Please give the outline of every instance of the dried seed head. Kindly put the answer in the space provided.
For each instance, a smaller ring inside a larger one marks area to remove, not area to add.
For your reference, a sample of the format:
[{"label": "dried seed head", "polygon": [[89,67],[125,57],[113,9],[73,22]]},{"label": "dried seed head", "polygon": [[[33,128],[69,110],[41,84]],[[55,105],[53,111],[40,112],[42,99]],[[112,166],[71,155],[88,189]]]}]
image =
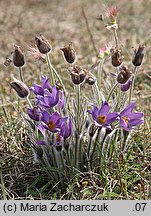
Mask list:
[{"label": "dried seed head", "polygon": [[73,42],[69,43],[66,47],[65,45],[62,49],[61,47],[61,51],[63,51],[64,57],[66,61],[70,64],[72,64],[76,62],[76,53],[72,43]]},{"label": "dried seed head", "polygon": [[131,76],[132,73],[131,72],[127,67],[123,65],[123,66],[120,67],[119,70],[120,71],[118,75],[117,74],[117,79],[118,83],[124,84],[125,83],[126,83]]},{"label": "dried seed head", "polygon": [[40,35],[35,37],[35,39],[36,45],[40,53],[45,54],[51,51],[51,49],[52,49],[50,44],[46,38],[42,35],[40,33]]},{"label": "dried seed head", "polygon": [[86,75],[86,70],[83,70],[82,67],[75,65],[76,66],[72,67],[70,74],[71,76],[72,82],[76,85],[83,83],[85,79]]},{"label": "dried seed head", "polygon": [[121,65],[123,58],[120,50],[118,49],[112,49],[110,50],[111,54],[111,62],[114,67],[117,67]]},{"label": "dried seed head", "polygon": [[26,84],[21,81],[16,79],[15,77],[14,80],[14,81],[10,83],[11,88],[13,88],[16,92],[20,98],[26,98],[29,94],[29,89],[26,85]]},{"label": "dried seed head", "polygon": [[145,46],[143,45],[139,45],[138,49],[134,49],[134,53],[132,58],[132,62],[134,66],[139,66],[143,63],[142,62],[144,55],[144,50]]},{"label": "dried seed head", "polygon": [[21,67],[25,64],[25,60],[24,55],[19,46],[15,45],[14,44],[15,51],[14,49],[13,56],[13,62],[16,67]]}]

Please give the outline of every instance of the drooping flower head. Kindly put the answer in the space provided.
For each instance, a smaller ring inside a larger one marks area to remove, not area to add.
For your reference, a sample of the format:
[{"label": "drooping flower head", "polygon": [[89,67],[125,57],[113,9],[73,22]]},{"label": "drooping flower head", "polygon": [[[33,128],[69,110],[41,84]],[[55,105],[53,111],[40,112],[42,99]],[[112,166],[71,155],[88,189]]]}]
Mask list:
[{"label": "drooping flower head", "polygon": [[132,58],[132,62],[134,66],[140,66],[142,63],[144,55],[144,50],[145,46],[143,45],[138,45],[140,46],[136,49],[134,49],[134,53]]},{"label": "drooping flower head", "polygon": [[26,98],[29,94],[30,93],[29,90],[28,86],[25,86],[27,85],[23,82],[19,80],[14,77],[12,77],[14,81],[10,83],[11,88],[12,88],[16,91],[17,95],[21,98]]},{"label": "drooping flower head", "polygon": [[141,112],[132,112],[132,110],[133,110],[135,106],[135,102],[131,102],[126,108],[121,111],[120,116],[120,126],[123,127],[124,130],[129,131],[133,129],[135,127],[143,123],[145,121],[141,118],[145,115]]},{"label": "drooping flower head", "polygon": [[24,54],[20,48],[19,46],[15,45],[14,44],[15,51],[14,49],[13,56],[13,62],[16,67],[20,67],[24,66],[25,62]]},{"label": "drooping flower head", "polygon": [[67,46],[65,46],[62,48],[61,49],[62,53],[63,52],[65,60],[70,64],[74,64],[76,61],[76,53],[72,43],[71,41]]},{"label": "drooping flower head", "polygon": [[46,38],[41,34],[40,35],[35,37],[35,39],[36,45],[40,53],[45,54],[51,51],[52,48],[50,44]]},{"label": "drooping flower head", "polygon": [[88,111],[92,116],[92,117],[95,122],[95,123],[97,126],[109,128],[111,123],[113,123],[118,117],[118,113],[114,112],[113,113],[109,113],[109,106],[107,102],[106,102],[101,106],[100,110],[97,106],[93,105],[93,110],[88,110]]}]

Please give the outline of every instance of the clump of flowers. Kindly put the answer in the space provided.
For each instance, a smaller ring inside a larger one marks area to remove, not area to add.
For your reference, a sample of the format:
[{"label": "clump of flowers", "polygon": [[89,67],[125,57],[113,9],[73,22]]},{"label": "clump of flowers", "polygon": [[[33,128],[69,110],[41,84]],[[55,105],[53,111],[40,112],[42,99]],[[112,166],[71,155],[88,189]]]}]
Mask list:
[{"label": "clump of flowers", "polygon": [[[144,122],[143,118],[144,114],[141,112],[132,112],[136,103],[132,100],[135,77],[137,68],[142,64],[144,53],[144,46],[140,44],[138,49],[134,51],[132,59],[133,66],[132,70],[125,65],[121,47],[118,42],[117,29],[117,17],[118,11],[116,7],[110,7],[108,10],[108,16],[110,20],[110,29],[114,31],[115,47],[109,47],[101,48],[98,57],[97,70],[92,73],[88,69],[78,65],[76,52],[72,43],[60,48],[69,67],[67,71],[70,75],[71,81],[74,87],[74,96],[71,96],[59,74],[55,69],[51,61],[50,55],[52,48],[47,39],[43,35],[35,36],[35,42],[36,48],[30,47],[30,54],[37,60],[46,63],[48,67],[48,74],[41,75],[41,84],[34,83],[29,89],[24,83],[21,75],[21,81],[17,80],[11,83],[11,86],[21,98],[26,98],[29,105],[26,108],[26,114],[23,115],[24,119],[30,127],[31,144],[35,157],[35,161],[45,166],[51,173],[51,177],[52,181],[58,183],[57,185],[65,186],[76,176],[81,172],[87,172],[91,170],[96,171],[102,161],[109,162],[111,162],[115,150],[120,152],[124,150],[125,144],[128,140],[129,136],[123,137],[123,145],[118,145],[122,134],[126,133],[131,134],[136,127]],[[24,56],[19,47],[15,47],[14,58],[14,65],[20,68],[24,65]],[[103,82],[103,69],[104,63],[109,60],[115,71],[112,77],[110,71],[107,75],[106,82]],[[89,91],[93,93],[92,97],[86,98],[80,86],[89,84]],[[29,96],[32,96],[33,100],[31,101]]]}]

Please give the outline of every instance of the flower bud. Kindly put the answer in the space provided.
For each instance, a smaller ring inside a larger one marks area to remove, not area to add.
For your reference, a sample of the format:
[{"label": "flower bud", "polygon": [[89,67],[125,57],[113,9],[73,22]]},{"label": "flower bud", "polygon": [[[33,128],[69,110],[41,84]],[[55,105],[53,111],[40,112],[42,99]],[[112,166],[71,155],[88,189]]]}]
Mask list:
[{"label": "flower bud", "polygon": [[89,129],[89,136],[92,137],[93,137],[97,129],[97,127],[93,124],[92,124]]},{"label": "flower bud", "polygon": [[89,85],[93,85],[96,81],[96,78],[93,76],[87,76],[85,82],[89,84]]},{"label": "flower bud", "polygon": [[4,64],[6,67],[10,65],[12,61],[10,58],[6,58],[4,62]]},{"label": "flower bud", "polygon": [[61,84],[57,79],[55,83],[57,90],[62,90],[63,88]]},{"label": "flower bud", "polygon": [[10,83],[11,88],[13,88],[16,92],[20,98],[26,98],[29,94],[29,89],[26,85],[26,84],[19,80],[15,79],[14,80],[14,81]]},{"label": "flower bud", "polygon": [[25,63],[24,55],[19,46],[15,45],[14,44],[15,49],[13,53],[13,62],[16,67],[22,67]]},{"label": "flower bud", "polygon": [[132,73],[131,72],[126,66],[121,66],[123,67],[120,67],[119,71],[120,69],[120,71],[118,75],[117,74],[117,79],[118,83],[122,84],[126,83],[131,76]]},{"label": "flower bud", "polygon": [[45,54],[51,51],[51,49],[52,49],[50,44],[44,36],[40,34],[40,36],[36,36],[35,39],[36,45],[40,53]]},{"label": "flower bud", "polygon": [[132,58],[132,62],[134,66],[139,66],[143,63],[142,62],[144,55],[144,50],[145,46],[143,45],[139,45],[138,49],[134,49],[134,53]]},{"label": "flower bud", "polygon": [[66,61],[70,64],[72,64],[76,62],[76,53],[74,48],[73,47],[72,42],[70,43],[66,46],[62,48],[61,47],[61,51],[63,51],[64,57]]},{"label": "flower bud", "polygon": [[72,67],[72,69],[70,73],[72,81],[75,85],[81,84],[85,79],[86,75],[86,71],[84,70],[79,66],[75,65],[76,66]]},{"label": "flower bud", "polygon": [[121,51],[117,49],[113,49],[109,50],[111,51],[111,62],[114,67],[117,67],[121,65],[123,58],[121,54]]}]

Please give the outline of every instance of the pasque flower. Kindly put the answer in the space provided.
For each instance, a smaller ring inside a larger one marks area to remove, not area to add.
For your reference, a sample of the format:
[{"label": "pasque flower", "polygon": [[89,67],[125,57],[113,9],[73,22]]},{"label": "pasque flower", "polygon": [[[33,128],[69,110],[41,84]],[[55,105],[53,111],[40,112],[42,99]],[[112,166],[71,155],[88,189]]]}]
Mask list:
[{"label": "pasque flower", "polygon": [[117,112],[109,113],[109,106],[107,102],[106,102],[101,106],[100,110],[97,106],[93,105],[93,110],[88,110],[88,111],[92,116],[93,120],[94,120],[96,125],[99,126],[109,128],[111,123],[112,123],[118,118],[118,114]]},{"label": "pasque flower", "polygon": [[131,130],[136,126],[141,124],[145,121],[141,118],[145,115],[141,112],[132,112],[132,110],[133,110],[135,106],[135,102],[131,102],[125,109],[121,111],[120,116],[120,122],[121,128],[122,126],[124,130],[129,131]]},{"label": "pasque flower", "polygon": [[57,90],[56,86],[53,86],[52,89],[51,93],[48,89],[44,89],[43,94],[43,96],[39,95],[37,95],[37,99],[38,99],[41,105],[47,108],[49,108],[53,107],[58,103],[59,99],[59,90]]},{"label": "pasque flower", "polygon": [[46,89],[50,91],[51,89],[50,85],[49,80],[47,77],[43,76],[41,77],[42,83],[42,85],[39,85],[34,83],[32,87],[30,87],[30,91],[34,92],[34,94],[39,95],[41,95],[41,97],[44,93],[44,89]]},{"label": "pasque flower", "polygon": [[51,115],[50,114],[50,113],[46,111],[42,111],[42,122],[44,123],[43,127],[44,125],[44,128],[50,131],[56,133],[54,132],[58,132],[60,131],[60,127],[62,122],[62,120],[64,120],[64,117],[63,119],[59,116],[61,115],[57,112],[56,112]]}]

